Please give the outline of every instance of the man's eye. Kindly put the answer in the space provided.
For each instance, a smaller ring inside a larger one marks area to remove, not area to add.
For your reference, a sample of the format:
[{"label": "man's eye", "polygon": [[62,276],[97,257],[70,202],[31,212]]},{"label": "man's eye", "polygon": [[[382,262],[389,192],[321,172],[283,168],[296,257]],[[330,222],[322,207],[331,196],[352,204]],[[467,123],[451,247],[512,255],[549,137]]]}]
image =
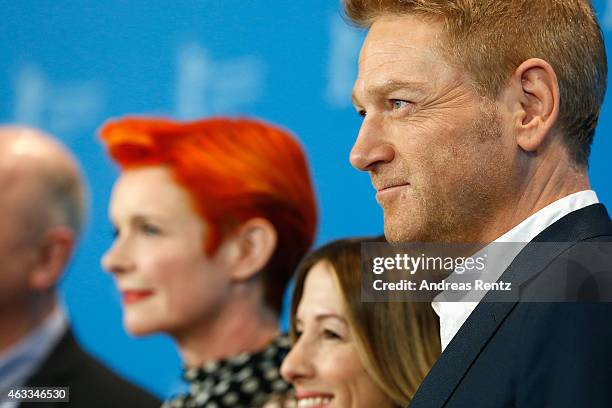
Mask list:
[{"label": "man's eye", "polygon": [[113,227],[111,232],[113,239],[117,239],[120,234],[120,232],[118,228],[117,227]]},{"label": "man's eye", "polygon": [[407,101],[394,99],[395,100],[391,100],[392,104],[393,110],[399,110],[408,106],[410,104]]},{"label": "man's eye", "polygon": [[357,111],[357,112],[359,116],[363,118],[364,117],[366,116],[366,111],[362,109],[360,110]]}]

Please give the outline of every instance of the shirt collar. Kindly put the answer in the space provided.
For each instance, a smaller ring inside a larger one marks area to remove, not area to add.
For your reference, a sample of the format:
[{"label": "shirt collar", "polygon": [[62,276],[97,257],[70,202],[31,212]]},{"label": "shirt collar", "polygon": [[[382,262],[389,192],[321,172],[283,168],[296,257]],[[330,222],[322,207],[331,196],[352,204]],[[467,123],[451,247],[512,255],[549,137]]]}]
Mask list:
[{"label": "shirt collar", "polygon": [[[506,269],[527,243],[531,241],[544,230],[560,219],[572,212],[599,202],[597,195],[593,190],[585,190],[564,197],[548,205],[530,216],[495,240],[489,245],[478,252],[485,252],[489,255],[487,263],[487,281],[497,281]],[[475,292],[468,294],[470,301],[449,302],[443,301],[445,293],[441,292],[432,303],[432,307],[436,313],[440,317],[441,325],[442,346],[443,350],[481,300],[485,293],[474,296]],[[461,277],[454,271],[447,279],[451,281]],[[501,246],[496,243],[513,243],[515,244]]]},{"label": "shirt collar", "polygon": [[58,342],[67,329],[67,318],[63,308],[57,305],[49,317],[47,317],[38,327],[19,342],[1,354],[0,355],[0,390],[21,386],[36,370],[44,361]]},{"label": "shirt collar", "polygon": [[531,241],[539,234],[551,225],[569,213],[599,202],[597,195],[594,190],[585,190],[564,197],[552,203],[533,214],[497,239],[493,242],[521,242],[526,243]]}]

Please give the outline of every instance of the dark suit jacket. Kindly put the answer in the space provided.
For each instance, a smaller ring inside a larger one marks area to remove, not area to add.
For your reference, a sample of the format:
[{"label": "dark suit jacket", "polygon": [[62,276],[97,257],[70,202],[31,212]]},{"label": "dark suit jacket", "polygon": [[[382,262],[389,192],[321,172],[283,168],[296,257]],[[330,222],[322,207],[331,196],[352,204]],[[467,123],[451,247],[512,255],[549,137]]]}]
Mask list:
[{"label": "dark suit jacket", "polygon": [[146,408],[158,408],[162,403],[156,398],[119,377],[81,349],[75,340],[71,332],[67,332],[41,367],[27,382],[26,387],[69,387],[70,403],[51,402],[47,403],[21,402],[19,408]]},{"label": "dark suit jacket", "polygon": [[[609,289],[612,266],[612,223],[603,205],[597,204],[568,214],[541,233],[515,259],[500,279],[520,288],[521,293],[528,294],[534,288],[551,288],[550,282],[575,282],[578,276],[580,284],[557,285],[564,298],[578,302],[481,302],[471,314],[435,364],[412,400],[410,408],[458,407],[463,408],[502,408],[506,407],[527,408],[605,408],[612,408],[612,303],[582,301],[597,298],[599,290],[607,284]],[[587,242],[600,246],[585,255],[583,250]],[[484,299],[491,300],[495,297],[490,291]],[[538,246],[537,242],[551,242],[546,246]]]}]

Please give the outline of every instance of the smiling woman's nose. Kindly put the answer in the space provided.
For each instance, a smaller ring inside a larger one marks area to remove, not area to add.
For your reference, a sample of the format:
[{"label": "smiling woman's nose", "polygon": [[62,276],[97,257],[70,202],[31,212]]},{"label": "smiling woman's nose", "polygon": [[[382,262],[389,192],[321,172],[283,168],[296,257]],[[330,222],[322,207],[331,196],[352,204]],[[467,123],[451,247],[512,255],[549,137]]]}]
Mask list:
[{"label": "smiling woman's nose", "polygon": [[295,384],[314,375],[314,368],[311,360],[314,356],[310,356],[305,352],[305,348],[303,342],[298,341],[284,360],[281,369],[281,374],[284,379],[290,383]]}]

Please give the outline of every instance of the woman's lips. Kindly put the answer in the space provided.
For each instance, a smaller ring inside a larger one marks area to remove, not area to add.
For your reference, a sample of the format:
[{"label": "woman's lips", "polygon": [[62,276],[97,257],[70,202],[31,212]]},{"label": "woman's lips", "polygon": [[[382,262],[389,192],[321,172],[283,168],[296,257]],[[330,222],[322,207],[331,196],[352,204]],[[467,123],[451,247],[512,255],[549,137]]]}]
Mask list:
[{"label": "woman's lips", "polygon": [[147,298],[153,294],[153,291],[149,290],[122,290],[123,304],[130,304],[138,302],[143,300]]},{"label": "woman's lips", "polygon": [[328,406],[331,402],[333,398],[333,395],[324,393],[314,392],[296,392],[297,408],[323,408]]}]

